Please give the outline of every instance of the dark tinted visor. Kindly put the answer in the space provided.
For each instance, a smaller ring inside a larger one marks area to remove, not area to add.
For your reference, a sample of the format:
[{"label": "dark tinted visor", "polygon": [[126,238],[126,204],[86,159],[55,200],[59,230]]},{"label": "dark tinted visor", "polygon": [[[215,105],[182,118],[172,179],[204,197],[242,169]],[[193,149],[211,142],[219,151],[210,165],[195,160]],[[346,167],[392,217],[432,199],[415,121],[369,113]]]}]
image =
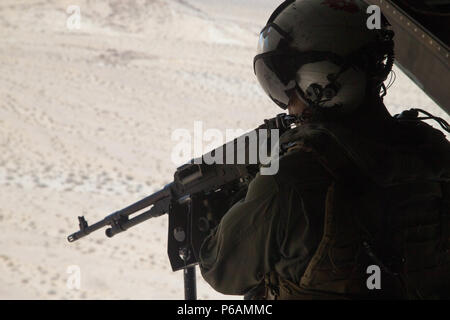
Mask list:
[{"label": "dark tinted visor", "polygon": [[257,52],[254,62],[254,71],[261,86],[268,96],[278,105],[285,110],[288,104],[291,91],[295,88],[295,81],[290,81],[285,72],[285,67],[280,58],[280,54],[283,48],[288,46],[289,35],[286,34],[280,27],[273,23],[270,23],[261,31],[258,43]]},{"label": "dark tinted visor", "polygon": [[258,43],[257,51],[257,55],[265,53],[274,51],[280,49],[288,43],[290,38],[288,34],[283,31],[280,27],[275,24],[269,24],[261,31]]},{"label": "dark tinted visor", "polygon": [[260,57],[254,61],[254,71],[261,86],[268,96],[278,105],[282,108],[286,109],[291,95],[296,86],[295,76],[293,77],[287,77],[287,73],[283,73],[284,67],[280,57],[274,55],[272,56]]}]

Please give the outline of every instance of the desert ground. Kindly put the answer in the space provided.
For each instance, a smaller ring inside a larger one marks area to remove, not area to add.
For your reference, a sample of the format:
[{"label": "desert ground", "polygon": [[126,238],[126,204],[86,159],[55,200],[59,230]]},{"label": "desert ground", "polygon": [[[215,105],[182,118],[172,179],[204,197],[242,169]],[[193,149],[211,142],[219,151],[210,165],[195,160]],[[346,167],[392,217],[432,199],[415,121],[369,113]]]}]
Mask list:
[{"label": "desert ground", "polygon": [[[77,216],[84,215],[90,224],[158,190],[171,181],[176,166],[170,159],[175,142],[170,138],[173,131],[182,127],[192,132],[195,121],[202,121],[205,129],[252,128],[280,112],[260,88],[253,73],[252,63],[259,32],[280,1],[274,0],[69,0],[1,0],[0,8],[0,299],[184,299],[182,272],[172,272],[167,254],[167,216],[151,220],[108,240],[101,230],[72,244],[65,239],[78,228]],[[396,67],[397,78],[385,100],[392,114],[410,107],[420,107],[448,120],[447,115]],[[198,298],[203,299],[242,299],[238,296],[225,296],[215,292],[197,272]],[[68,6],[76,4],[80,9],[80,29],[68,27]],[[67,286],[72,266],[80,267],[80,288]]]}]

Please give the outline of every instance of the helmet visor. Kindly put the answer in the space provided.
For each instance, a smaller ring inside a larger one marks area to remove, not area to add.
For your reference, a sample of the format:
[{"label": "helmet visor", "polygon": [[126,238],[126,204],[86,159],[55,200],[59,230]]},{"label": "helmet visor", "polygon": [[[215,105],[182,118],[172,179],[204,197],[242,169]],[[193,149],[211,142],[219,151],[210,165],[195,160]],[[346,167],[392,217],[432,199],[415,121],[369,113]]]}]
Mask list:
[{"label": "helmet visor", "polygon": [[295,83],[294,79],[287,76],[285,64],[280,56],[283,48],[287,47],[289,35],[284,32],[279,26],[273,23],[270,23],[261,31],[257,49],[257,54],[254,60],[254,71],[261,86],[268,96],[278,105],[285,110],[288,104],[291,92],[295,87]]},{"label": "helmet visor", "polygon": [[331,52],[313,51],[301,52],[290,46],[290,35],[285,32],[276,24],[270,23],[261,31],[258,44],[257,54],[254,59],[254,71],[259,83],[267,95],[281,108],[286,109],[289,103],[290,98],[293,92],[297,91],[304,98],[305,94],[298,85],[301,75],[297,73],[300,68],[306,64],[327,60],[337,65],[342,65],[344,61],[343,58]]},{"label": "helmet visor", "polygon": [[261,31],[258,43],[257,51],[257,55],[265,53],[274,51],[280,49],[284,46],[286,46],[290,37],[277,25],[273,23],[269,24]]},{"label": "helmet visor", "polygon": [[287,108],[291,95],[296,86],[295,77],[289,77],[287,71],[293,72],[291,70],[282,71],[285,70],[285,65],[282,60],[280,55],[266,55],[266,56],[255,59],[254,64],[254,70],[259,83],[267,95],[279,106],[284,109]]}]

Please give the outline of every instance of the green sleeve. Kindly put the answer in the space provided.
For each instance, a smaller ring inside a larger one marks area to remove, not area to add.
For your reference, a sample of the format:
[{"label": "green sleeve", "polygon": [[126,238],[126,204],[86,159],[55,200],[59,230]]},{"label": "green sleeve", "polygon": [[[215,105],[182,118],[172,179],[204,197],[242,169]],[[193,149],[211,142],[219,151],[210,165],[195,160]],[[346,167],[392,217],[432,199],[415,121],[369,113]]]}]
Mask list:
[{"label": "green sleeve", "polygon": [[270,271],[278,258],[277,236],[279,204],[277,184],[273,176],[262,176],[258,174],[251,183],[245,199],[237,203],[225,214],[220,223],[204,241],[200,250],[200,269],[203,277],[216,291],[226,294],[243,295],[250,289],[260,283],[264,274]]}]

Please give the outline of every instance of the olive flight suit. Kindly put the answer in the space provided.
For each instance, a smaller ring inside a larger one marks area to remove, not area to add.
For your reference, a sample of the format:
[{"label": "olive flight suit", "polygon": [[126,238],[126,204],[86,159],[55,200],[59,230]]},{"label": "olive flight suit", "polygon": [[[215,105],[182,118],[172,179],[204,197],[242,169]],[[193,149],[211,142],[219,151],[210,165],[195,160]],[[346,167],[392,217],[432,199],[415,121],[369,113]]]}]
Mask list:
[{"label": "olive flight suit", "polygon": [[[258,298],[268,299],[435,298],[450,297],[450,245],[449,240],[450,218],[450,145],[442,133],[421,122],[401,123],[392,119],[383,134],[357,133],[338,123],[305,124],[289,131],[281,137],[281,143],[291,142],[292,148],[279,158],[279,172],[273,176],[257,175],[251,183],[245,198],[236,204],[225,214],[220,223],[204,241],[200,251],[200,270],[205,280],[216,290],[224,294],[243,295],[255,288],[264,286],[264,294]],[[367,285],[368,267],[374,265],[381,269],[381,288],[374,290]]]}]

